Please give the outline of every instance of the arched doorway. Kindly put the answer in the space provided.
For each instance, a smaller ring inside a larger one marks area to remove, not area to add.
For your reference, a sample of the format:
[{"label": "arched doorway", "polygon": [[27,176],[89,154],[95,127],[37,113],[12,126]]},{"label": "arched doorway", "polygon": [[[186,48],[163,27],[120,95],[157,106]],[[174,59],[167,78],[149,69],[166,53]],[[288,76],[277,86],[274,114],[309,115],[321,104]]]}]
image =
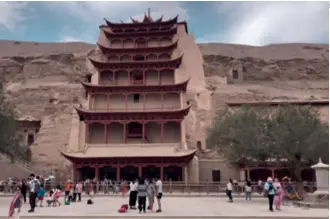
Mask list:
[{"label": "arched doorway", "polygon": [[250,172],[250,180],[254,181],[258,181],[259,180],[263,181],[263,182],[267,180],[267,178],[272,176],[272,171],[268,169],[252,169]]},{"label": "arched doorway", "polygon": [[88,166],[86,166],[79,169],[80,175],[79,173],[80,177],[80,180],[93,179],[95,178],[95,169]]},{"label": "arched doorway", "polygon": [[165,167],[164,170],[164,181],[181,181],[183,180],[182,175],[182,167],[172,165],[172,166]]},{"label": "arched doorway", "polygon": [[160,169],[159,167],[148,165],[150,166],[143,167],[142,172],[142,177],[150,179],[157,177],[160,177]]},{"label": "arched doorway", "polygon": [[106,178],[106,179],[115,180],[116,180],[116,168],[114,168],[110,166],[106,166],[101,168],[100,169],[100,180],[102,180]]},{"label": "arched doorway", "polygon": [[138,172],[138,168],[133,166],[126,166],[122,168],[120,168],[120,175],[121,179],[128,181],[132,181],[138,178],[139,177]]}]

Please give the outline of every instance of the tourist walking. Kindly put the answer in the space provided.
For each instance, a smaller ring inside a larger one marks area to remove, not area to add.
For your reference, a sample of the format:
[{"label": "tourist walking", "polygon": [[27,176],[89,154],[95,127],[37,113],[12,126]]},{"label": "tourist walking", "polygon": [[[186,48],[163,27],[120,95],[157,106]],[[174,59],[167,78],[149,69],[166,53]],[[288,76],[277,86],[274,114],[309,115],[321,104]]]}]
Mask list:
[{"label": "tourist walking", "polygon": [[157,197],[158,210],[156,212],[158,213],[162,211],[161,202],[162,197],[163,193],[163,186],[162,181],[158,178],[156,181],[157,196],[156,199]]},{"label": "tourist walking", "polygon": [[126,183],[123,179],[121,182],[121,186],[120,184],[121,188],[122,196],[124,197],[127,192]]},{"label": "tourist walking", "polygon": [[83,186],[81,182],[79,181],[78,181],[75,187],[75,192],[78,199],[78,202],[81,202],[81,198]]},{"label": "tourist walking", "polygon": [[45,190],[44,185],[40,185],[40,189],[38,193],[37,192],[37,197],[39,204],[40,207],[43,207],[43,202],[46,191]]},{"label": "tourist walking", "polygon": [[31,213],[34,212],[34,211],[36,204],[37,193],[39,192],[39,183],[37,179],[34,174],[32,174],[30,175],[29,188],[29,198],[30,210],[27,212]]},{"label": "tourist walking", "polygon": [[152,213],[153,211],[154,200],[155,194],[155,187],[154,180],[152,179],[150,179],[148,185],[147,184],[147,189],[148,205],[148,211],[149,209]]},{"label": "tourist walking", "polygon": [[25,204],[26,203],[27,189],[28,191],[27,183],[25,179],[24,178],[21,182],[21,193],[23,197],[24,203]]},{"label": "tourist walking", "polygon": [[16,188],[16,193],[12,201],[11,202],[9,209],[9,213],[8,218],[19,218],[19,214],[20,214],[23,203],[23,195],[21,193],[21,188],[19,187]]},{"label": "tourist walking", "polygon": [[72,179],[68,179],[66,183],[65,184],[65,197],[64,202],[69,201],[71,201],[70,197],[69,199],[70,191],[72,188],[73,184],[71,180]]},{"label": "tourist walking", "polygon": [[137,189],[138,183],[134,181],[131,181],[130,184],[129,200],[129,205],[130,209],[136,209],[136,205],[137,193]]},{"label": "tourist walking", "polygon": [[251,201],[252,186],[252,184],[250,180],[247,180],[245,187],[245,195],[246,201]]},{"label": "tourist walking", "polygon": [[146,202],[147,190],[147,186],[142,178],[141,180],[140,178],[137,188],[138,204],[139,213],[143,212],[142,211],[142,209],[145,214],[146,212]]},{"label": "tourist walking", "polygon": [[273,212],[273,206],[274,198],[276,191],[277,190],[275,184],[274,186],[273,180],[270,176],[269,178],[268,176],[267,181],[264,186],[265,195],[268,197],[269,205],[269,211]]},{"label": "tourist walking", "polygon": [[233,202],[232,191],[233,193],[233,180],[231,179],[229,179],[227,185],[226,192],[228,199],[229,197],[229,202]]},{"label": "tourist walking", "polygon": [[275,180],[274,184],[276,188],[275,196],[274,198],[274,202],[276,210],[282,210],[280,209],[281,205],[284,192],[282,187],[281,184],[277,178],[275,178]]}]

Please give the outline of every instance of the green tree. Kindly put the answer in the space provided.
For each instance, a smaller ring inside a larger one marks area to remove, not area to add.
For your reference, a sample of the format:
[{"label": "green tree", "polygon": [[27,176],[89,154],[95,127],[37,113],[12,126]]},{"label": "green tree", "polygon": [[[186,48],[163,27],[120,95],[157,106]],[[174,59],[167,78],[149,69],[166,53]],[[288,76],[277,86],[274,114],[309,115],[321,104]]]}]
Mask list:
[{"label": "green tree", "polygon": [[286,106],[282,106],[277,109],[272,116],[271,123],[271,128],[269,133],[272,137],[274,144],[274,149],[277,158],[286,159],[290,170],[294,174],[298,181],[301,181],[301,172],[303,167],[312,165],[321,157],[323,161],[328,162],[329,158],[329,129],[328,124],[321,121],[319,113],[310,106],[302,106],[288,105]]},{"label": "green tree", "polygon": [[328,125],[324,124],[320,121],[319,114],[310,107],[292,106],[289,105],[276,108],[274,112],[270,112],[270,107],[255,107],[251,108],[244,106],[238,110],[226,110],[219,112],[215,118],[212,126],[209,130],[207,140],[208,147],[216,149],[220,154],[225,156],[230,161],[234,163],[241,162],[248,165],[251,163],[264,163],[267,159],[271,159],[276,164],[286,161],[287,166],[292,172],[298,180],[301,180],[301,167],[317,161],[318,157],[322,157],[326,162],[328,159]]},{"label": "green tree", "polygon": [[28,160],[29,158],[28,152],[27,148],[18,143],[20,142],[16,134],[16,123],[15,108],[10,102],[6,100],[3,83],[0,81],[0,153],[10,158],[13,163],[17,159]]}]

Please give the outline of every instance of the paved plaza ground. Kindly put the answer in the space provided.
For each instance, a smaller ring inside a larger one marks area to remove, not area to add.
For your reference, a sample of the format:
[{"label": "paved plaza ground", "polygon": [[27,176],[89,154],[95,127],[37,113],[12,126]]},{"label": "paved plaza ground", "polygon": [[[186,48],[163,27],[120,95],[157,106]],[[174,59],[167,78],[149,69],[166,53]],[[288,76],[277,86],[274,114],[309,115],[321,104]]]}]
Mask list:
[{"label": "paved plaza ground", "polygon": [[[25,204],[22,210],[20,219],[29,218],[41,218],[45,219],[56,218],[64,218],[68,219],[75,218],[96,218],[100,219],[111,218],[121,218],[128,217],[136,219],[139,218],[223,218],[275,218],[329,218],[329,209],[310,209],[306,210],[290,206],[283,206],[282,211],[268,212],[267,199],[256,199],[251,202],[245,202],[243,198],[238,198],[232,203],[228,203],[226,198],[206,197],[165,197],[163,199],[163,213],[151,213],[139,214],[137,210],[130,210],[126,213],[118,213],[118,209],[122,204],[126,204],[128,201],[127,197],[98,197],[94,198],[94,205],[86,205],[86,198],[80,203],[73,203],[68,206],[36,208],[36,212],[32,214],[27,212],[29,208],[28,204]],[[0,200],[0,218],[7,218],[9,203],[11,199],[3,196]]]}]

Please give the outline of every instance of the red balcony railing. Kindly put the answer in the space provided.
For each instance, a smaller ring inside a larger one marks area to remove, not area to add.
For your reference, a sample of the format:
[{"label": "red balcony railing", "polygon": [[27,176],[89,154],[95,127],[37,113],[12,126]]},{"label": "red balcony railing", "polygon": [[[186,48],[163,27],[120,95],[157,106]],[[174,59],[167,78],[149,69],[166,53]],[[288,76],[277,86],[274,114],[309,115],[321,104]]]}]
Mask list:
[{"label": "red balcony railing", "polygon": [[132,83],[134,85],[143,85],[144,83],[144,81],[142,80],[132,80],[131,84]]}]

